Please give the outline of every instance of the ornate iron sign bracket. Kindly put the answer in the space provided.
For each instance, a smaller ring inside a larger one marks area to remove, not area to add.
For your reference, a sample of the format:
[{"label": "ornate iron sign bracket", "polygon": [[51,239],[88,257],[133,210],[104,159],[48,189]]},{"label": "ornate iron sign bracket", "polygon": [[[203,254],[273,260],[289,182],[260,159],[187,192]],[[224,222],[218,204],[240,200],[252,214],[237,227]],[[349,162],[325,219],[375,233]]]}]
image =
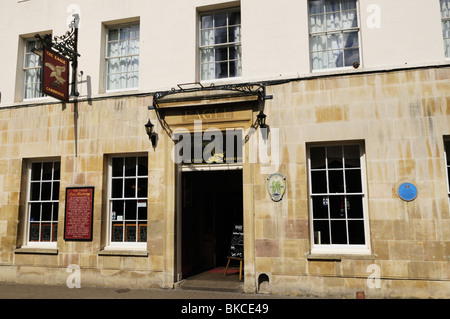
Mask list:
[{"label": "ornate iron sign bracket", "polygon": [[72,66],[72,76],[71,91],[70,95],[76,97],[80,94],[77,90],[77,76],[78,58],[80,55],[77,50],[78,36],[78,26],[80,18],[78,14],[73,14],[74,19],[69,26],[72,29],[62,36],[55,36],[52,40],[52,36],[50,34],[46,34],[41,37],[38,33],[34,36],[40,41],[42,45],[53,49],[65,57],[71,62]]}]

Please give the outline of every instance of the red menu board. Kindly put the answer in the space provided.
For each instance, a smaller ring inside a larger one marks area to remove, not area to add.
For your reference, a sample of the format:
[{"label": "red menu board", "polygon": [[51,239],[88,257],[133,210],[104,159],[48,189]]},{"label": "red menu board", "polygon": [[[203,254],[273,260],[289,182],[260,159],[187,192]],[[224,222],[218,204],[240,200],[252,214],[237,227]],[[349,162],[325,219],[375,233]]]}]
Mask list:
[{"label": "red menu board", "polygon": [[64,235],[64,240],[84,240],[88,241],[92,240],[92,227],[93,211],[94,187],[73,187],[71,188],[66,188],[65,222]]}]

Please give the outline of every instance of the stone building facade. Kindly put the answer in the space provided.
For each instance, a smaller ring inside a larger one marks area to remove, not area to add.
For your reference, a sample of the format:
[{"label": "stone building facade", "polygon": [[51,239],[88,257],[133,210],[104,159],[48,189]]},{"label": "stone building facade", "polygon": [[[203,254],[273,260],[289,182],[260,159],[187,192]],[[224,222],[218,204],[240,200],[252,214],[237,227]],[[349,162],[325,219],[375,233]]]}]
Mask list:
[{"label": "stone building facade", "polygon": [[[0,281],[29,283],[66,284],[69,267],[79,267],[82,285],[89,286],[174,288],[196,268],[222,266],[225,259],[230,229],[234,223],[243,224],[243,288],[246,293],[259,293],[263,282],[271,294],[353,298],[362,290],[367,298],[450,298],[450,221],[448,155],[450,144],[450,66],[441,51],[442,59],[409,65],[369,66],[365,65],[322,72],[301,73],[296,76],[263,76],[261,71],[244,75],[255,65],[244,63],[242,79],[214,83],[199,81],[186,86],[176,86],[177,76],[163,77],[161,86],[147,85],[145,77],[145,41],[141,40],[139,90],[108,92],[89,95],[86,82],[79,82],[81,95],[65,103],[49,98],[15,101],[15,93],[7,93],[0,105]],[[80,241],[69,240],[65,235],[67,218],[67,189],[93,187],[91,239]],[[188,6],[198,13],[239,7],[243,14],[252,7],[251,2],[208,1],[192,1]],[[224,144],[229,130],[236,134],[234,148],[204,154],[210,138],[206,134],[224,134]],[[200,163],[186,163],[196,159],[196,147],[186,143],[191,137],[190,133],[200,134]],[[155,125],[156,141],[154,146],[143,128],[148,119]],[[362,19],[366,3],[360,0],[357,7]],[[137,9],[126,7],[124,19],[133,15]],[[447,2],[428,3],[430,12]],[[261,110],[266,116],[266,126],[257,121]],[[271,178],[276,175],[282,177],[276,190]],[[118,12],[112,8],[105,15],[104,22]],[[138,19],[144,34],[146,17]],[[175,88],[165,87],[170,77]],[[224,153],[235,153],[228,162]],[[272,54],[264,51],[262,60]],[[283,189],[282,197],[273,197]],[[81,9],[90,7],[82,1]],[[86,25],[92,25],[86,14]],[[271,67],[284,69],[281,64]]]}]

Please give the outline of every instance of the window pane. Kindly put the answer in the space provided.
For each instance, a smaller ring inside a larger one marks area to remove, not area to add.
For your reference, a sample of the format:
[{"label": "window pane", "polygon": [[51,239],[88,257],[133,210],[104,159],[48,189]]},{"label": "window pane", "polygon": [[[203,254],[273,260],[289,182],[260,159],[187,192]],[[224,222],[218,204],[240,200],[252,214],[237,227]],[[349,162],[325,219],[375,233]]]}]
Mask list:
[{"label": "window pane", "polygon": [[109,42],[108,44],[107,53],[107,57],[118,57],[119,55],[119,43],[117,42]]},{"label": "window pane", "polygon": [[41,179],[41,167],[42,163],[32,163],[31,170],[31,180],[33,181],[37,181]]},{"label": "window pane", "polygon": [[53,180],[59,180],[60,178],[60,162],[54,162],[54,167]]},{"label": "window pane", "polygon": [[136,232],[136,224],[127,224],[126,227],[126,241],[129,242],[136,242],[137,235]]},{"label": "window pane", "polygon": [[240,12],[230,12],[228,16],[229,22],[228,20],[228,25],[234,25],[241,24],[241,17]]},{"label": "window pane", "polygon": [[42,185],[41,196],[41,200],[50,200],[51,198],[52,183],[50,182],[44,182],[40,185]]},{"label": "window pane", "polygon": [[126,201],[125,202],[125,220],[136,220],[137,212],[137,201],[135,200],[128,200]]},{"label": "window pane", "polygon": [[341,20],[340,22],[341,16],[339,12],[335,12],[337,13],[326,14],[326,29],[329,31],[340,30],[341,28]]},{"label": "window pane", "polygon": [[139,157],[138,160],[138,176],[147,176],[148,174],[148,157]]},{"label": "window pane", "polygon": [[311,175],[312,193],[327,193],[327,188],[326,171],[313,171],[312,170]]},{"label": "window pane", "polygon": [[241,37],[240,30],[241,30],[240,26],[236,26],[238,27],[230,27],[229,30],[229,38],[228,42],[239,42],[241,41]]},{"label": "window pane", "polygon": [[343,29],[356,28],[358,25],[357,12],[356,10],[352,10],[350,11],[346,11],[342,12],[341,19],[342,17],[342,27]]},{"label": "window pane", "polygon": [[332,244],[347,244],[347,238],[346,221],[344,220],[341,221],[337,220],[331,220],[331,228]]},{"label": "window pane", "polygon": [[215,74],[216,78],[227,78],[228,76],[228,64],[227,62],[224,62],[220,63],[215,63]]},{"label": "window pane", "polygon": [[440,0],[441,10],[441,17],[444,18],[450,18],[450,1],[448,0]]},{"label": "window pane", "polygon": [[213,16],[211,15],[206,15],[201,17],[201,28],[203,29],[208,28],[212,28],[213,26]]},{"label": "window pane", "polygon": [[215,49],[215,61],[224,61],[228,60],[228,48],[226,47],[220,47],[222,48]]},{"label": "window pane", "polygon": [[146,178],[139,178],[138,181],[138,190],[137,197],[141,198],[146,197],[147,197],[148,181],[148,179]]},{"label": "window pane", "polygon": [[355,62],[359,62],[360,61],[359,56],[359,49],[346,49],[348,50],[344,50],[345,60],[345,66],[352,66]]},{"label": "window pane", "polygon": [[356,9],[356,0],[342,0],[341,2],[342,10],[347,10]]},{"label": "window pane", "polygon": [[315,70],[324,69],[328,67],[328,54],[325,52],[313,52],[311,55],[311,59],[312,69]]},{"label": "window pane", "polygon": [[210,62],[214,62],[214,50],[212,49],[202,49],[201,52],[201,62],[204,63]]},{"label": "window pane", "polygon": [[324,0],[314,0],[308,2],[309,6],[309,13],[311,14],[315,14],[324,13],[324,8],[325,10],[324,4]]},{"label": "window pane", "polygon": [[217,28],[219,29],[215,29],[214,43],[217,44],[227,43],[228,42],[227,35],[227,28]]},{"label": "window pane", "polygon": [[359,145],[345,145],[344,148],[345,168],[359,168],[360,166],[360,154]]},{"label": "window pane", "polygon": [[29,241],[39,241],[40,239],[40,224],[38,223],[30,223],[29,237]]},{"label": "window pane", "polygon": [[329,198],[330,212],[330,218],[345,218],[345,197],[343,196],[330,196]]},{"label": "window pane", "polygon": [[51,224],[42,224],[41,231],[41,241],[51,241]]},{"label": "window pane", "polygon": [[121,179],[113,179],[112,182],[112,192],[111,197],[114,198],[122,198],[122,194],[123,180]]},{"label": "window pane", "polygon": [[43,169],[42,180],[51,180],[52,178],[52,173],[53,163],[49,162],[45,162],[47,163],[43,163]]},{"label": "window pane", "polygon": [[58,215],[59,203],[53,203],[53,207],[52,220],[54,221],[58,221]]},{"label": "window pane", "polygon": [[48,202],[42,204],[42,214],[41,221],[51,221],[52,219],[52,210],[53,204]]},{"label": "window pane", "polygon": [[332,12],[339,11],[340,9],[339,0],[326,0],[325,2],[325,6],[326,12]]},{"label": "window pane", "polygon": [[320,220],[319,221],[315,220],[313,223],[314,233],[314,243],[317,244],[330,244],[329,227],[329,221],[327,220],[324,221]]},{"label": "window pane", "polygon": [[340,146],[330,146],[332,147],[327,147],[327,154],[328,168],[341,168],[343,167],[342,158],[342,147]]},{"label": "window pane", "polygon": [[242,74],[241,62],[239,61],[230,61],[230,72],[229,76],[232,77],[241,76]]},{"label": "window pane", "polygon": [[132,198],[136,197],[136,179],[134,178],[130,178],[132,179],[125,179],[125,186],[124,193],[125,191],[124,197],[127,198]]},{"label": "window pane", "polygon": [[114,220],[123,220],[124,214],[124,201],[122,200],[116,200],[112,202],[112,212],[111,219]]},{"label": "window pane", "polygon": [[365,244],[364,225],[364,221],[362,220],[350,220],[349,222],[348,220],[349,242],[351,244]]},{"label": "window pane", "polygon": [[328,218],[328,197],[317,196],[313,196],[315,197],[312,197],[313,207],[313,218],[316,219],[321,219]]},{"label": "window pane", "polygon": [[109,30],[108,39],[109,41],[118,40],[118,30],[116,29],[111,29]]},{"label": "window pane", "polygon": [[32,203],[30,206],[30,221],[40,221],[40,212],[41,204],[39,203]]},{"label": "window pane", "polygon": [[111,237],[112,235],[111,241],[114,242],[122,242],[123,240],[123,223],[121,222],[117,222],[112,224],[112,232]]},{"label": "window pane", "polygon": [[352,170],[346,170],[345,172],[346,186],[346,192],[349,193],[357,193],[362,192],[361,177],[361,171],[358,169],[354,169]]},{"label": "window pane", "polygon": [[59,200],[59,187],[60,183],[58,182],[53,182],[52,187],[53,185],[52,194],[52,200]]},{"label": "window pane", "polygon": [[145,201],[145,207],[142,206],[138,207],[138,220],[145,220],[146,222],[147,218],[147,206],[146,208],[147,203]]},{"label": "window pane", "polygon": [[310,32],[313,33],[326,31],[325,30],[324,15],[313,15],[315,16],[310,16]]},{"label": "window pane", "polygon": [[201,31],[201,40],[200,42],[201,46],[206,46],[215,44],[214,43],[214,32],[211,28],[211,30],[207,30]]},{"label": "window pane", "polygon": [[344,184],[343,171],[341,170],[331,170],[328,172],[329,184],[329,193],[343,193],[344,191]]},{"label": "window pane", "polygon": [[229,48],[229,59],[232,60],[240,60],[241,58],[241,46],[234,46]]},{"label": "window pane", "polygon": [[136,176],[136,157],[126,157],[125,160],[125,176]]},{"label": "window pane", "polygon": [[201,67],[201,76],[202,80],[209,80],[214,79],[215,72],[214,69],[214,64],[212,63],[210,64],[202,64]]},{"label": "window pane", "polygon": [[226,26],[227,24],[227,14],[225,13],[221,13],[219,14],[215,14],[214,17],[214,27],[219,27]]},{"label": "window pane", "polygon": [[363,218],[363,208],[362,195],[350,195],[348,196],[347,197],[347,212],[348,218]]},{"label": "window pane", "polygon": [[312,169],[321,169],[325,168],[325,148],[323,147],[313,147],[315,148],[310,148],[311,168]]},{"label": "window pane", "polygon": [[113,158],[112,161],[112,176],[114,177],[118,177],[123,176],[123,158]]},{"label": "window pane", "polygon": [[139,242],[146,242],[147,240],[147,226],[144,224],[140,224],[139,227]]},{"label": "window pane", "polygon": [[40,200],[40,185],[42,185],[38,182],[32,182],[30,186],[31,190],[30,191],[30,200],[36,201],[34,200]]},{"label": "window pane", "polygon": [[358,32],[349,32],[347,33],[343,33],[343,40],[345,48],[358,48],[359,46]]}]

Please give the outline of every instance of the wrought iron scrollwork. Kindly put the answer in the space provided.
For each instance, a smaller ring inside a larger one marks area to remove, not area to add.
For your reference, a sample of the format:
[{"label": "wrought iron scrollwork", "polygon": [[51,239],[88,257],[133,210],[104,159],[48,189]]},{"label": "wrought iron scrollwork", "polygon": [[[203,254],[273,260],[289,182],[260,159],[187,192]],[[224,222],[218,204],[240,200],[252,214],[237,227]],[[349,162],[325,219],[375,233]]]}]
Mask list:
[{"label": "wrought iron scrollwork", "polygon": [[[216,86],[212,83],[208,88],[198,83],[187,83],[189,84],[178,85],[179,89],[172,88],[170,91],[162,91],[154,93],[153,98],[153,105],[148,108],[155,111],[159,122],[166,133],[170,136],[172,136],[172,130],[170,126],[165,120],[164,111],[159,108],[159,101],[163,98],[172,95],[181,93],[201,91],[228,91],[237,92],[246,95],[254,95],[258,96],[259,100],[263,101],[267,99],[272,99],[272,96],[267,96],[265,84],[257,83],[232,84]],[[251,127],[250,133],[245,136],[244,143],[248,141],[250,136],[257,127],[257,121],[255,121]],[[197,84],[197,87],[193,88],[183,89],[182,86],[191,84]]]},{"label": "wrought iron scrollwork", "polygon": [[76,78],[77,74],[78,58],[81,55],[77,52],[78,32],[79,14],[73,14],[74,19],[69,26],[71,29],[62,36],[54,36],[52,40],[51,34],[46,34],[42,36],[38,34],[34,35],[42,44],[48,48],[52,48],[72,62],[72,77],[71,96],[78,96],[79,94],[76,88]]}]

